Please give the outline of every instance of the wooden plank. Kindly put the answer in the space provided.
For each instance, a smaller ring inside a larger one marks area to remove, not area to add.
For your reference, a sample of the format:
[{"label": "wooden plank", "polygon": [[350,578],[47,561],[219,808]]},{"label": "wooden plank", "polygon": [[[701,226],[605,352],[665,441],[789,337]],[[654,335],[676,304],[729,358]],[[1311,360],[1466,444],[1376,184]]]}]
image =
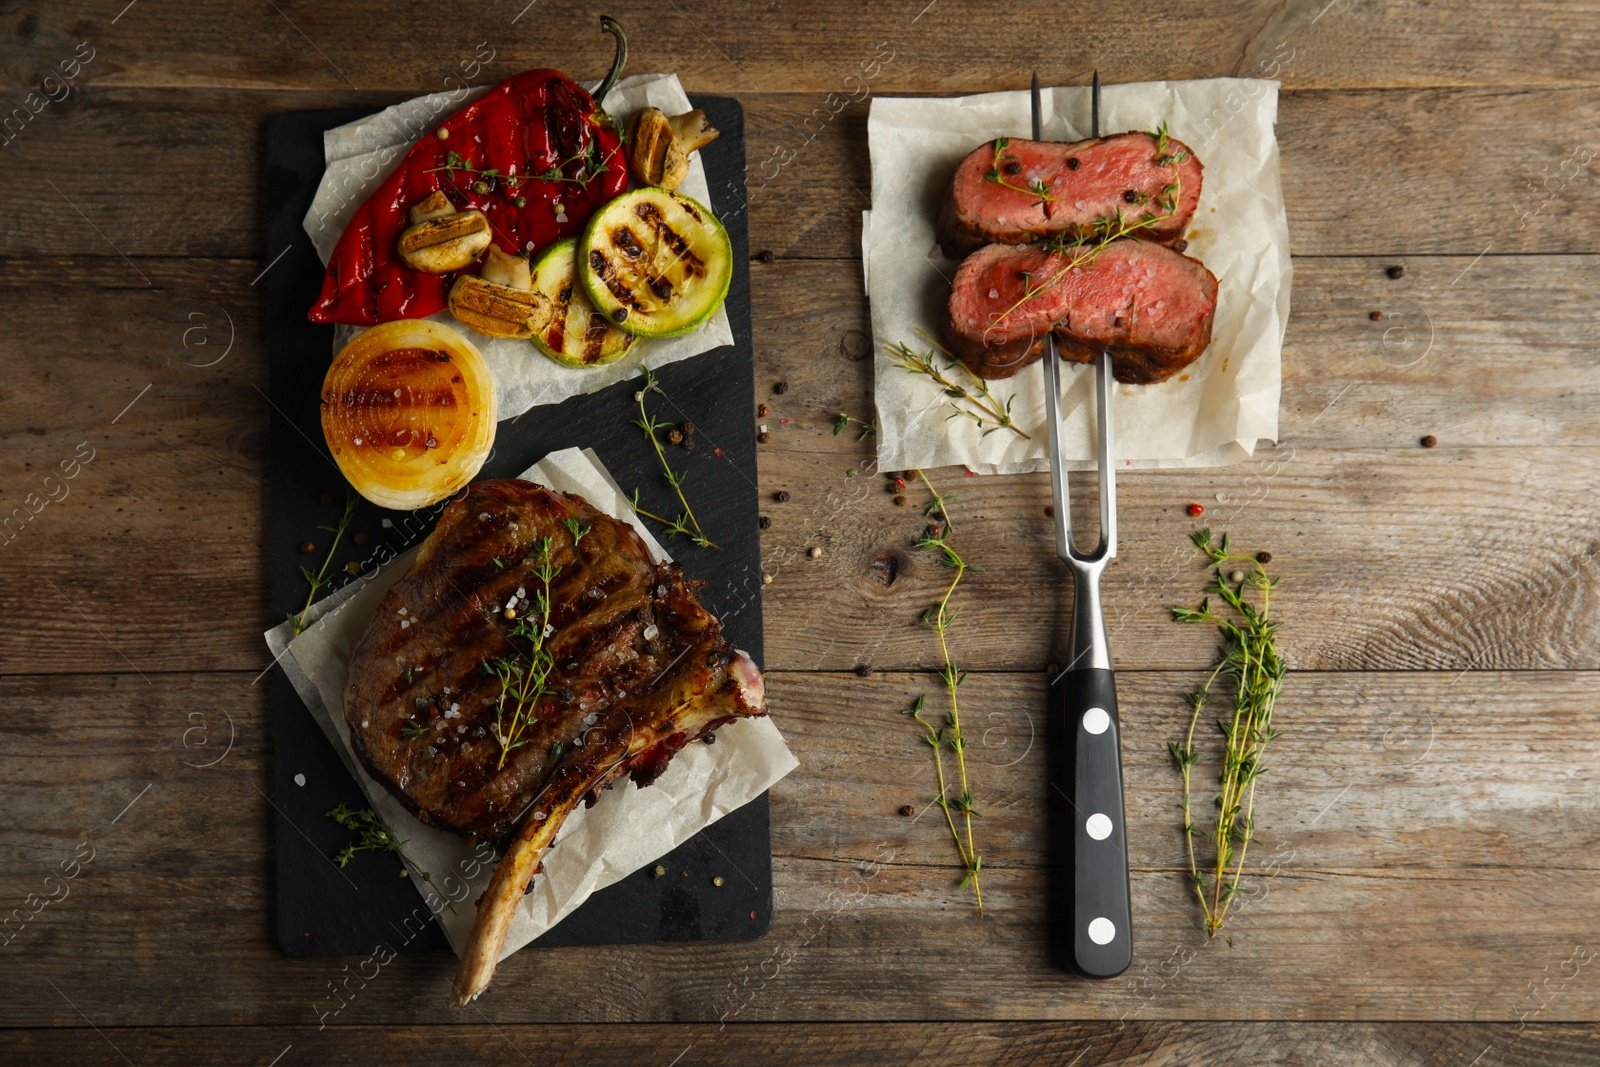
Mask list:
[{"label": "wooden plank", "polygon": [[[1583,308],[1600,269],[1592,258],[1489,257],[1453,287],[1450,260],[1413,258],[1399,283],[1381,275],[1382,258],[1342,263],[1304,260],[1286,360],[1283,445],[1241,466],[1198,472],[1139,472],[1121,480],[1121,553],[1104,583],[1118,665],[1127,668],[1201,667],[1211,653],[1207,634],[1169,622],[1166,607],[1197,598],[1202,584],[1187,541],[1186,503],[1204,501],[1207,522],[1278,556],[1289,655],[1301,670],[1592,667],[1600,663],[1593,570],[1597,436],[1589,411],[1600,373],[1589,355]],[[12,447],[0,452],[0,513],[12,517],[7,564],[31,581],[0,584],[0,609],[36,621],[0,630],[0,671],[260,669],[268,662],[259,634],[272,620],[261,575],[264,375],[253,262],[138,260],[149,289],[118,258],[8,262],[0,297],[32,307],[0,342],[17,388],[0,396],[0,422]],[[910,546],[921,529],[919,492],[899,509],[871,467],[871,443],[830,432],[838,410],[867,414],[871,374],[864,313],[852,269],[831,262],[756,266],[758,390],[773,438],[761,457],[762,491],[793,497],[765,507],[769,666],[782,669],[927,668],[935,648],[916,624],[947,572]],[[937,481],[957,491],[958,542],[984,567],[957,596],[971,620],[956,641],[970,667],[1042,670],[1069,617],[1067,579],[1050,550],[1043,476],[961,479],[942,471]],[[1434,350],[1415,364],[1359,314],[1374,302],[1435,322]],[[30,511],[63,484],[43,479],[85,444],[94,451],[61,500]],[[1419,431],[1440,436],[1437,450],[1416,447]]]},{"label": "wooden plank", "polygon": [[283,1064],[360,1065],[389,1061],[473,1065],[517,1055],[537,1063],[662,1063],[679,1052],[695,1065],[743,1065],[757,1059],[824,1067],[849,1067],[860,1063],[989,1064],[995,1067],[1067,1067],[1087,1063],[1125,1067],[1174,1067],[1185,1064],[1237,1062],[1269,1067],[1314,1062],[1323,1067],[1442,1067],[1480,1056],[1483,1067],[1578,1067],[1589,1062],[1600,1028],[1580,1025],[1511,1025],[1416,1023],[1332,1023],[1146,1022],[1124,1023],[778,1023],[719,1027],[690,1024],[615,1026],[481,1025],[295,1027],[240,1026],[171,1028],[12,1030],[7,1036],[18,1056],[39,1067],[157,1063],[177,1067],[236,1061],[242,1054],[262,1063],[278,1053]]},{"label": "wooden plank", "polygon": [[[1418,4],[1386,9],[1242,0],[1216,6],[1193,0],[1146,9],[1047,3],[986,4],[978,12],[915,0],[871,7],[841,2],[730,9],[623,3],[615,12],[632,33],[631,71],[676,70],[685,84],[719,92],[781,91],[849,93],[865,80],[892,90],[939,88],[968,93],[1024,85],[1029,59],[1016,53],[1018,41],[1063,41],[1043,59],[1053,78],[1085,83],[1096,66],[1115,81],[1236,75],[1282,77],[1294,85],[1349,87],[1456,85],[1593,84],[1594,5],[1488,0],[1462,12]],[[8,88],[32,87],[87,39],[101,53],[83,75],[90,83],[191,88],[442,88],[478,60],[494,78],[524,68],[553,66],[598,79],[612,58],[608,39],[597,33],[592,10],[569,0],[526,9],[480,0],[396,16],[378,0],[332,6],[290,1],[243,10],[222,0],[206,0],[175,9],[161,7],[84,17],[42,5],[18,19],[0,54]]]},{"label": "wooden plank", "polygon": [[[1525,89],[1458,88],[1352,92],[1316,90],[1286,93],[1280,102],[1279,136],[1293,250],[1302,255],[1578,253],[1600,252],[1600,185],[1589,172],[1591,125],[1600,115],[1600,89]],[[384,105],[410,95],[404,92],[176,91],[96,86],[36,115],[0,152],[0,183],[29,188],[40,168],[62,159],[97,159],[103,166],[56,168],[24,212],[12,212],[0,225],[0,256],[92,255],[261,257],[261,188],[254,169],[239,162],[259,159],[261,123],[270,115],[296,109]],[[815,95],[740,92],[747,118],[752,249],[790,258],[859,258],[861,210],[870,204],[865,98],[844,106]],[[138,174],[136,203],[128,176]],[[720,91],[688,81],[695,92]]]},{"label": "wooden plank", "polygon": [[[1598,809],[1581,784],[1596,762],[1596,711],[1583,676],[1540,674],[1294,676],[1279,719],[1286,732],[1263,803],[1255,892],[1230,921],[1231,944],[1204,942],[1181,877],[1173,776],[1160,747],[1180,728],[1179,692],[1192,675],[1124,674],[1137,961],[1126,977],[1095,985],[1062,978],[1043,960],[1036,750],[1006,767],[1043,695],[1039,678],[977,675],[965,690],[986,861],[984,917],[957,888],[946,831],[933,820],[894,814],[931,793],[929,757],[896,709],[915,687],[907,678],[772,674],[773,712],[803,764],[774,791],[775,923],[764,942],[524,951],[507,961],[481,1010],[498,1022],[697,1020],[1208,1017],[1571,1021],[1592,1018],[1600,1002],[1583,953],[1600,893],[1592,875]],[[285,960],[273,945],[266,867],[272,814],[258,789],[267,752],[260,698],[247,673],[167,676],[148,688],[134,675],[0,678],[0,697],[12,711],[0,728],[0,807],[15,815],[0,832],[18,908],[27,892],[62,894],[44,879],[86,843],[94,852],[61,899],[13,930],[0,1025],[82,1025],[46,977],[98,1026],[212,1024],[235,1018],[306,1027],[339,1006],[326,987],[360,971],[358,959]],[[444,1023],[461,1018],[445,1006],[449,958],[400,956],[361,986],[333,1023]],[[223,736],[231,716],[234,747],[214,764]],[[592,996],[560,996],[581,984]]]}]

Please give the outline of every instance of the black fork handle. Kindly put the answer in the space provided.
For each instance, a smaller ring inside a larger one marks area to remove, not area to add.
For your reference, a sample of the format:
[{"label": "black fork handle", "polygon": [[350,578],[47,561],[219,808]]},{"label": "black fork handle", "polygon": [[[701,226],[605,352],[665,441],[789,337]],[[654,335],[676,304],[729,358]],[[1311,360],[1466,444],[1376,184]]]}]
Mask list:
[{"label": "black fork handle", "polygon": [[1049,685],[1048,804],[1049,910],[1052,954],[1057,962],[1088,978],[1107,979],[1125,972],[1132,960],[1130,891],[1115,680],[1111,669],[1084,668],[1066,671]]}]

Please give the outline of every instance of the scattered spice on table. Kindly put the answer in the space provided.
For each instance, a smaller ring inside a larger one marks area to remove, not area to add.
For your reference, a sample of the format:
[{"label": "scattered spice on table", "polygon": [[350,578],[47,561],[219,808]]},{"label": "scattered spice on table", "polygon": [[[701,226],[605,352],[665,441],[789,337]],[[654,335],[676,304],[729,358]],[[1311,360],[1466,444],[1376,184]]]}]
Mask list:
[{"label": "scattered spice on table", "polygon": [[1192,503],[1187,506],[1187,511],[1190,516],[1198,517],[1204,514],[1204,506],[1198,503]]},{"label": "scattered spice on table", "polygon": [[758,524],[759,528],[764,529],[770,528],[772,521],[770,517],[765,515],[761,515],[758,520]]},{"label": "scattered spice on table", "polygon": [[1434,448],[1437,444],[1437,440],[1436,436],[1430,434],[1421,438],[1420,443],[1423,448]]},{"label": "scattered spice on table", "polygon": [[781,503],[789,501],[791,498],[790,492],[781,490],[775,493],[773,499],[777,502]]},{"label": "scattered spice on table", "polygon": [[774,384],[773,389],[774,394],[781,395],[787,392],[788,388],[788,383],[785,381],[781,381]]},{"label": "scattered spice on table", "polygon": [[1393,265],[1386,269],[1387,276],[1391,279],[1399,279],[1403,277],[1405,273],[1405,268],[1401,265]]},{"label": "scattered spice on table", "polygon": [[915,810],[913,806],[909,804],[902,806],[899,810],[899,815],[908,817],[915,814]]},{"label": "scattered spice on table", "polygon": [[1380,310],[1374,310],[1369,313],[1369,319],[1373,321],[1381,321],[1385,314]]},{"label": "scattered spice on table", "polygon": [[766,403],[760,403],[757,408],[757,413],[758,417],[765,417],[769,415],[770,409]]}]

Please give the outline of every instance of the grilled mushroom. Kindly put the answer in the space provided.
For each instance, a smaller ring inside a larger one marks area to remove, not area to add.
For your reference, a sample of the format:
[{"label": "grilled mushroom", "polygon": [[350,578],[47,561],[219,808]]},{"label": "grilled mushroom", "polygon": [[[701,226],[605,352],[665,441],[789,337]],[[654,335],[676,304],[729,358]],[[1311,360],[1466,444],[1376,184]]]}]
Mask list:
[{"label": "grilled mushroom", "polygon": [[411,226],[402,233],[398,247],[402,260],[412,269],[434,274],[442,274],[469,266],[489,246],[492,235],[488,221],[482,213],[475,210],[457,211],[441,191],[436,191],[410,209]]},{"label": "grilled mushroom", "polygon": [[513,339],[529,339],[546,325],[552,312],[551,304],[544,296],[534,291],[530,266],[527,258],[504,254],[498,247],[491,245],[480,276],[462,275],[456,279],[449,294],[449,305],[456,318],[471,329],[491,337]]},{"label": "grilled mushroom", "polygon": [[688,155],[717,138],[719,132],[709,124],[703,111],[695,110],[670,118],[657,108],[647,107],[639,110],[631,119],[628,130],[630,167],[635,177],[644,184],[671,190],[676,189],[687,176],[689,164]]}]

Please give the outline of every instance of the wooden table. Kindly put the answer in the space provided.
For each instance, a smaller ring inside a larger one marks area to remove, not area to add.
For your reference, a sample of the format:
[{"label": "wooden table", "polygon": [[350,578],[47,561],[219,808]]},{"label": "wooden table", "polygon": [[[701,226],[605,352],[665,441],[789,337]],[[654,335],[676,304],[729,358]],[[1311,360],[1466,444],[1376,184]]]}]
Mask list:
[{"label": "wooden table", "polygon": [[[476,57],[481,84],[539,64],[597,76],[611,55],[590,11],[569,3],[313,4],[297,0],[69,0],[4,4],[3,295],[0,610],[0,846],[9,926],[0,967],[1,1061],[23,1063],[671,1062],[1565,1064],[1600,1063],[1600,867],[1598,551],[1600,187],[1589,167],[1600,134],[1599,7],[1519,0],[1121,5],[992,3],[614,4],[633,37],[632,71],[675,70],[693,91],[737,95],[749,122],[754,291],[758,393],[773,432],[758,461],[772,523],[764,538],[771,709],[802,763],[772,794],[777,919],[762,942],[525,951],[504,963],[491,994],[465,1013],[445,1006],[449,958],[400,956],[322,1028],[316,1012],[350,960],[286,960],[274,945],[263,630],[274,617],[267,596],[261,122],[284,110],[388,103],[445,86]],[[870,416],[872,360],[858,249],[868,175],[863,94],[966,93],[1024,86],[1031,67],[1058,84],[1272,73],[1285,80],[1278,127],[1296,267],[1277,446],[1226,470],[1130,474],[1121,481],[1121,551],[1104,585],[1123,693],[1137,960],[1123,978],[1093,985],[1051,971],[1041,949],[1040,759],[1029,741],[1071,588],[1050,547],[1045,478],[933,476],[955,492],[960,545],[984,569],[962,587],[958,639],[985,866],[985,915],[958,888],[951,841],[935,818],[898,815],[933,792],[929,753],[899,709],[932,687],[937,648],[916,622],[947,574],[913,544],[921,516],[884,493],[869,441],[831,432],[839,412]],[[1188,503],[1243,545],[1273,552],[1292,667],[1259,813],[1257,892],[1209,944],[1184,889],[1177,778],[1165,752],[1214,642],[1166,611],[1198,596]]]}]

